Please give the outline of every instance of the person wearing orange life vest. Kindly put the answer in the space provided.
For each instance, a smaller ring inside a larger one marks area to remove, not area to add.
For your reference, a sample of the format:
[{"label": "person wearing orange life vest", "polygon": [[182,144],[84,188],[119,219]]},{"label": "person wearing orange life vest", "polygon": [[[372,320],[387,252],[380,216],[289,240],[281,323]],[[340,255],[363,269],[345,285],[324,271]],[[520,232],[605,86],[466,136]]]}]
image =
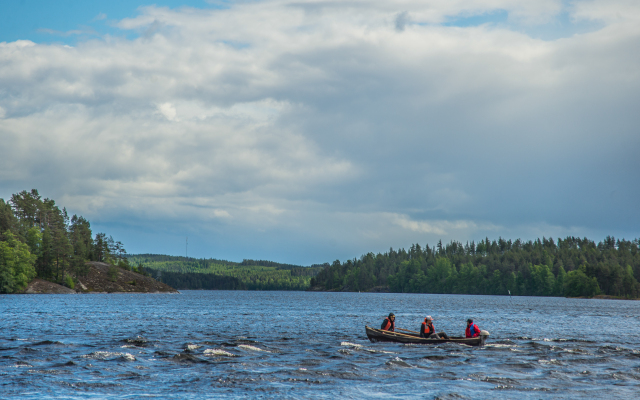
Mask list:
[{"label": "person wearing orange life vest", "polygon": [[384,320],[381,326],[381,330],[394,331],[395,331],[395,315],[391,312],[388,317]]},{"label": "person wearing orange life vest", "polygon": [[480,330],[477,325],[473,323],[473,319],[469,318],[467,321],[467,327],[465,333],[465,337],[468,338],[478,337],[480,334]]},{"label": "person wearing orange life vest", "polygon": [[436,333],[433,324],[433,319],[431,316],[427,316],[421,325],[420,330],[420,336],[424,338],[435,339],[449,339],[448,335],[444,332]]}]

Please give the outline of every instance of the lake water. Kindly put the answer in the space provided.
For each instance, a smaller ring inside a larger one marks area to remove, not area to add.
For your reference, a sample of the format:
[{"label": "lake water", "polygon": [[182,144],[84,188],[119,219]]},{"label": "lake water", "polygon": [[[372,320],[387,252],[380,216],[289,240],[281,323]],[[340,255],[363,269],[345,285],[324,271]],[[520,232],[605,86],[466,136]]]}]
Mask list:
[{"label": "lake water", "polygon": [[[0,398],[203,398],[472,398],[587,398],[604,395],[608,398],[638,398],[640,393],[640,302],[553,298],[406,294],[207,291],[185,291],[181,294],[0,295]],[[463,335],[466,318],[473,317],[479,327],[492,333],[485,347],[477,348],[451,344],[432,346],[368,342],[364,325],[378,327],[390,310],[396,314],[396,327],[416,330],[427,313],[435,317],[435,327],[452,335]]]}]

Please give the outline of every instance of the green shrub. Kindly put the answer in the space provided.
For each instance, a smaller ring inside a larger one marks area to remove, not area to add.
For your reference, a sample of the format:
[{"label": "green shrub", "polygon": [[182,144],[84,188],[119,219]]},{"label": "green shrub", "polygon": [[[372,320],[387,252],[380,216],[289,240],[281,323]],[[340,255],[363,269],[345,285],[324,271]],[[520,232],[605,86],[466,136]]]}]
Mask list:
[{"label": "green shrub", "polygon": [[67,275],[65,281],[65,286],[69,287],[70,289],[74,289],[75,287],[75,283],[73,279],[70,275]]},{"label": "green shrub", "polygon": [[568,297],[592,297],[595,295],[600,294],[600,290],[597,279],[594,277],[588,277],[585,272],[585,267],[583,266],[577,270],[572,271],[566,274],[564,290],[564,294]]},{"label": "green shrub", "polygon": [[118,276],[118,268],[112,265],[110,265],[108,270],[107,273],[110,281],[114,282],[117,280]]},{"label": "green shrub", "polygon": [[128,271],[131,270],[131,266],[128,261],[128,259],[124,258],[126,259],[120,259],[117,264],[118,267]]}]

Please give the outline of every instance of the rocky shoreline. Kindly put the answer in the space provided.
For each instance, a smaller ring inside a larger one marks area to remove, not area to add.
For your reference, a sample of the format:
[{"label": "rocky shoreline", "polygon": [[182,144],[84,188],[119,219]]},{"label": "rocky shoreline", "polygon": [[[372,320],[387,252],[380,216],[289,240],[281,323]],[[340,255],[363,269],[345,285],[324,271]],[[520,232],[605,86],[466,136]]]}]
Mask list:
[{"label": "rocky shoreline", "polygon": [[32,281],[25,289],[22,293],[27,294],[65,294],[88,293],[180,293],[177,290],[169,286],[150,277],[122,269],[107,263],[99,262],[87,262],[89,269],[86,275],[78,277],[78,283],[74,289],[51,282],[37,278]]}]

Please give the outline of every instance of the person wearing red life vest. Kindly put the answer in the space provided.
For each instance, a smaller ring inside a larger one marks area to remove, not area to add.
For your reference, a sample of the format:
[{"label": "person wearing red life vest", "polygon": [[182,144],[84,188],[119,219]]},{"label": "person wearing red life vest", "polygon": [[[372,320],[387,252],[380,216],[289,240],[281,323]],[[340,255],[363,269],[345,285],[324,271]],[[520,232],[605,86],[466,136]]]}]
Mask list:
[{"label": "person wearing red life vest", "polygon": [[388,317],[384,320],[381,326],[381,330],[394,331],[395,331],[395,315],[391,312]]},{"label": "person wearing red life vest", "polygon": [[436,333],[433,324],[433,319],[431,316],[427,316],[421,325],[420,330],[420,336],[424,338],[435,339],[449,339],[448,335],[444,332]]},{"label": "person wearing red life vest", "polygon": [[465,334],[466,338],[470,338],[477,337],[480,335],[480,330],[476,324],[474,324],[472,319],[468,319],[467,322],[467,326]]}]

